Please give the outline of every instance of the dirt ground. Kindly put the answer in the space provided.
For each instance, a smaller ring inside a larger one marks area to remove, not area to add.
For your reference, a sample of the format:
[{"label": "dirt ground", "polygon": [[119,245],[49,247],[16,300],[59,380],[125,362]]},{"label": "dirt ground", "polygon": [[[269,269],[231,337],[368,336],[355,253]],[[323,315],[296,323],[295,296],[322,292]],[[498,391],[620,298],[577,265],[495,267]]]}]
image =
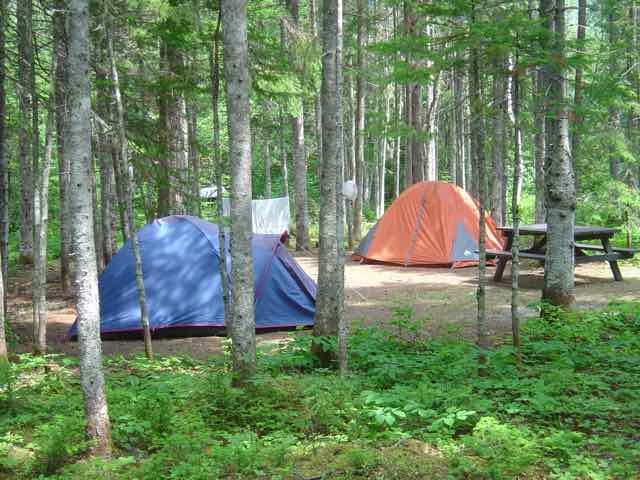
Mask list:
[{"label": "dirt ground", "polygon": [[[473,338],[476,312],[475,292],[477,269],[415,268],[362,264],[349,260],[346,265],[345,276],[346,317],[353,323],[374,325],[388,322],[396,305],[413,306],[414,318],[423,324],[425,336],[453,333]],[[627,263],[620,264],[624,281],[615,283],[607,263],[579,265],[576,270],[576,308],[586,309],[604,305],[615,299],[640,299],[640,268]],[[48,342],[50,352],[77,355],[78,343],[66,341],[66,332],[76,317],[71,302],[62,298],[56,272],[50,272],[48,286],[49,309]],[[10,282],[9,316],[12,328],[18,337],[17,352],[30,351],[32,313],[28,272],[19,272]],[[498,335],[510,332],[510,273],[507,267],[503,282],[497,285],[489,278],[487,292],[487,314],[491,332]],[[158,355],[188,354],[201,358],[206,358],[220,353],[226,340],[222,337],[198,337],[175,339],[159,339],[154,342],[154,349]],[[536,316],[536,310],[527,306],[539,299],[543,281],[543,268],[525,264],[521,274],[522,317]],[[134,340],[103,341],[103,352],[107,355],[131,355],[143,352],[143,342]],[[318,258],[308,254],[296,256],[297,261],[312,278],[317,278]],[[263,346],[281,341],[289,335],[281,332],[258,335],[258,344]],[[495,269],[489,267],[488,274],[492,276]]]}]

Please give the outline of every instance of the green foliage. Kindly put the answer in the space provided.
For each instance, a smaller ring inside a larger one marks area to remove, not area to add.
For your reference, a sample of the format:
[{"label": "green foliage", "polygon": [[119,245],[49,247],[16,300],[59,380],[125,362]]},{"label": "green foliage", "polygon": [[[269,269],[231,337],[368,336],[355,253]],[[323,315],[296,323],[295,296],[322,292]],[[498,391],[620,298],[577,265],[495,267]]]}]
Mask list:
[{"label": "green foliage", "polygon": [[309,335],[297,333],[278,351],[260,355],[260,372],[254,383],[243,389],[232,388],[225,360],[197,361],[191,358],[166,357],[150,363],[144,358],[111,358],[106,361],[109,406],[116,452],[114,459],[83,461],[82,404],[75,360],[53,356],[43,357],[23,356],[9,368],[0,387],[0,403],[3,407],[0,422],[0,473],[17,478],[140,478],[203,479],[222,478],[257,479],[341,478],[345,479],[388,478],[402,479],[447,478],[506,479],[521,478],[635,478],[640,457],[637,435],[640,424],[640,303],[615,303],[603,310],[580,313],[550,312],[523,325],[523,345],[517,355],[509,344],[490,350],[487,377],[477,377],[474,346],[456,338],[423,339],[411,309],[398,304],[389,331],[379,328],[356,328],[350,340],[351,375],[343,379],[328,371],[313,370]]}]

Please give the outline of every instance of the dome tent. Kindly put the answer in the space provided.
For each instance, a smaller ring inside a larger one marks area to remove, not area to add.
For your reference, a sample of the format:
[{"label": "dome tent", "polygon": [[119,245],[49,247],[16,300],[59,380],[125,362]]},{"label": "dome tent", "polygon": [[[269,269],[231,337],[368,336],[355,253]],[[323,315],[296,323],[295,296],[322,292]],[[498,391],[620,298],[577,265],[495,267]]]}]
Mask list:
[{"label": "dome tent", "polygon": [[[407,266],[463,266],[478,264],[479,211],[476,203],[465,190],[447,182],[434,181],[418,183],[405,190],[394,202],[365,237],[352,255],[355,260],[396,264]],[[486,214],[486,249],[502,250],[502,238],[490,216]]]},{"label": "dome tent", "polygon": [[[220,332],[224,326],[224,312],[219,264],[218,226],[195,217],[185,216],[170,216],[152,222],[138,231],[151,329],[155,336],[205,335]],[[254,279],[254,297],[256,329],[278,329],[314,325],[316,285],[289,254],[278,235],[252,235]],[[135,266],[131,243],[126,242],[99,277],[101,334],[107,336],[141,333],[140,314],[135,277]],[[68,332],[73,339],[77,334],[77,321]],[[230,272],[230,257],[228,253],[226,275]]]}]

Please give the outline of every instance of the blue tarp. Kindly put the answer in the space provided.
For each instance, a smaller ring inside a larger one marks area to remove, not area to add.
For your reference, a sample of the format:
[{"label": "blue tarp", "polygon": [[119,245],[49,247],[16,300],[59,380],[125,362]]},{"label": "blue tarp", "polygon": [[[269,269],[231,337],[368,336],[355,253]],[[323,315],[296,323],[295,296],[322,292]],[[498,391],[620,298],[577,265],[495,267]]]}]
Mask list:
[{"label": "blue tarp", "polygon": [[[143,275],[152,331],[167,329],[208,329],[224,327],[224,313],[219,265],[218,226],[195,217],[185,216],[171,216],[154,221],[138,231],[142,261]],[[316,285],[289,254],[278,235],[252,234],[254,280],[254,297],[256,329],[286,328],[314,325]],[[101,334],[141,331],[138,297],[135,279],[135,267],[131,242],[127,241],[99,277]],[[69,331],[70,338],[77,336],[77,326],[75,322]],[[227,255],[226,275],[230,278],[230,255]]]}]

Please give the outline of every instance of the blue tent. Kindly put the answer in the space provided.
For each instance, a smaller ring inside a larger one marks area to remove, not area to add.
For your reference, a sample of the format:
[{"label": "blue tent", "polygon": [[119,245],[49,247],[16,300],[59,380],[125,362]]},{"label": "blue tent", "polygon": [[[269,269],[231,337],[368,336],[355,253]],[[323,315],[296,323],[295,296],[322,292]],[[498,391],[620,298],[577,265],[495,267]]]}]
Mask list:
[{"label": "blue tent", "polygon": [[[218,226],[195,217],[185,216],[171,216],[154,221],[138,231],[142,261],[143,274],[152,332],[167,335],[200,335],[221,332],[224,325],[224,312],[219,265]],[[252,235],[254,279],[254,300],[256,325],[257,329],[275,329],[314,325],[316,285],[289,254],[278,235]],[[141,333],[139,302],[135,279],[135,265],[130,240],[116,254],[99,278],[101,334]],[[68,332],[70,337],[77,337],[77,321]],[[227,255],[227,275],[230,279],[230,256]]]}]

